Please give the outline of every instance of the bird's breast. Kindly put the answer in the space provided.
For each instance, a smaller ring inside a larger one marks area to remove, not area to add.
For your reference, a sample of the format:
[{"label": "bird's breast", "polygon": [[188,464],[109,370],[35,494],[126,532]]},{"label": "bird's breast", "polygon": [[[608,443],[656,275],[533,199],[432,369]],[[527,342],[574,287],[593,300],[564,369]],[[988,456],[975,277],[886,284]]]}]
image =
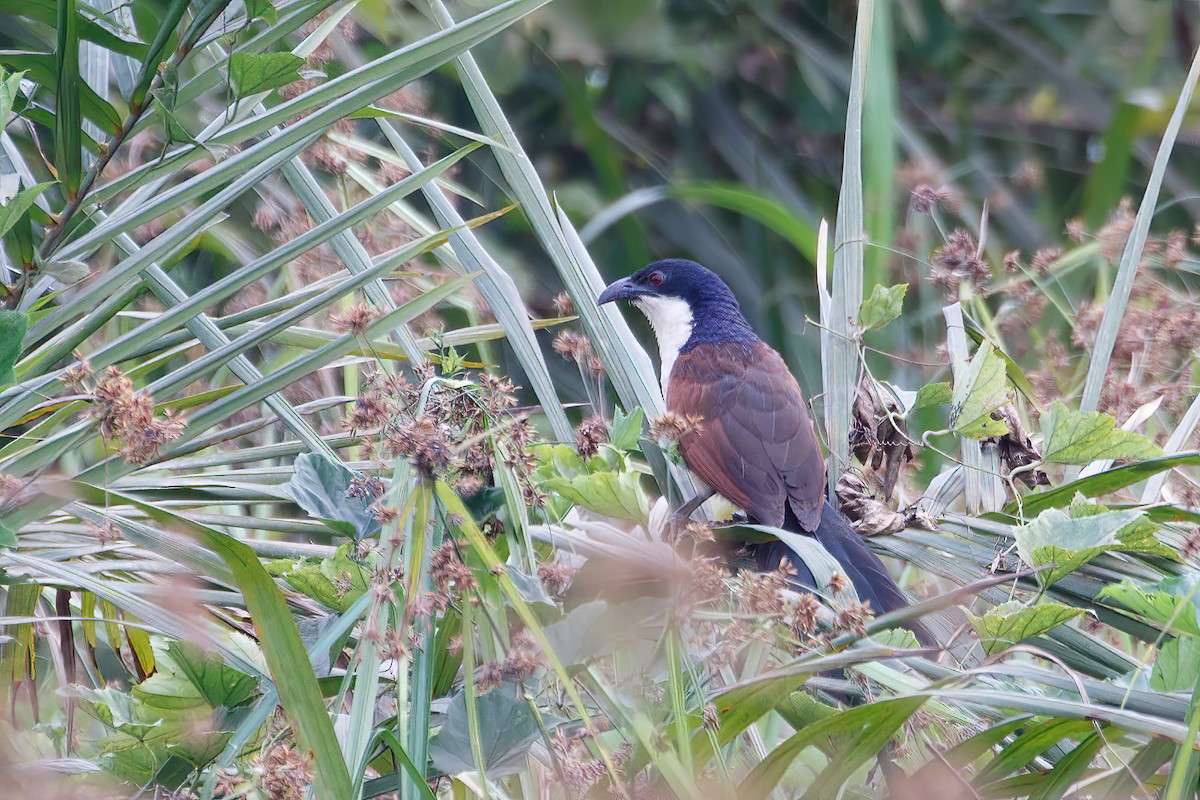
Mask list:
[{"label": "bird's breast", "polygon": [[673,369],[681,351],[692,336],[693,328],[693,315],[690,305],[682,298],[646,296],[633,301],[647,318],[653,328],[659,349],[661,367],[660,378],[662,390],[666,396]]}]

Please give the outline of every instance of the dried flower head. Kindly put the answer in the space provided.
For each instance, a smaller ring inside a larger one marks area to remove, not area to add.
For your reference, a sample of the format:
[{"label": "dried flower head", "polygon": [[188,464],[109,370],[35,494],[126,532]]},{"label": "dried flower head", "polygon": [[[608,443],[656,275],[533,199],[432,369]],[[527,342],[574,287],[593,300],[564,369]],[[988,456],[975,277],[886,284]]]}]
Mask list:
[{"label": "dried flower head", "polygon": [[452,457],[452,448],[445,429],[428,416],[398,424],[394,430],[389,432],[385,441],[385,454],[396,456],[403,456],[409,458],[423,475],[430,477],[444,472],[450,465]]},{"label": "dried flower head", "polygon": [[307,759],[300,751],[285,743],[278,743],[268,747],[260,754],[259,763],[261,785],[267,796],[276,800],[302,800],[307,786],[312,780],[310,766]]},{"label": "dried flower head", "polygon": [[834,626],[835,630],[854,633],[861,636],[867,633],[867,624],[873,616],[869,601],[864,601],[860,603],[851,603],[842,608],[838,613],[835,619]]},{"label": "dried flower head", "polygon": [[791,627],[793,634],[797,640],[803,642],[808,640],[819,630],[819,613],[822,606],[818,598],[810,592],[804,592],[799,594],[794,607],[791,622]]},{"label": "dried flower head", "polygon": [[1063,253],[1062,248],[1058,247],[1049,247],[1037,250],[1032,258],[1031,265],[1036,272],[1043,275],[1047,273],[1049,266],[1062,257]]},{"label": "dried flower head", "polygon": [[572,316],[575,312],[573,301],[569,294],[564,291],[557,294],[553,300],[553,308],[556,315],[560,317]]},{"label": "dried flower head", "polygon": [[1087,230],[1085,224],[1081,218],[1073,218],[1067,221],[1064,232],[1067,237],[1072,240],[1078,242],[1083,242],[1087,236]]},{"label": "dried flower head", "polygon": [[162,446],[179,438],[187,424],[176,412],[169,410],[160,416],[155,415],[153,398],[146,392],[134,392],[132,383],[116,366],[110,366],[105,371],[93,390],[93,405],[90,416],[99,421],[102,437],[123,444],[117,453],[132,464],[143,464],[158,454]]},{"label": "dried flower head", "polygon": [[910,205],[913,211],[919,213],[929,213],[935,209],[946,205],[951,200],[952,194],[946,187],[935,188],[927,184],[922,184],[917,186],[912,190],[910,198]]},{"label": "dried flower head", "polygon": [[1004,257],[1003,264],[1005,271],[1009,273],[1013,273],[1019,271],[1020,267],[1020,260],[1021,254],[1019,250],[1014,249],[1007,251]]},{"label": "dried flower head", "polygon": [[599,446],[608,440],[607,427],[603,418],[597,415],[591,415],[582,421],[575,431],[576,444],[580,455],[586,458],[593,456],[599,451]]},{"label": "dried flower head", "polygon": [[364,336],[370,324],[381,316],[380,311],[371,305],[363,303],[353,304],[344,314],[330,316],[330,322],[335,331],[342,334],[351,333],[357,336]]},{"label": "dried flower head", "polygon": [[1113,212],[1108,221],[1099,231],[1098,236],[1104,258],[1110,262],[1116,262],[1123,253],[1127,241],[1134,227],[1135,219],[1130,198],[1126,197],[1120,201],[1117,209]]},{"label": "dried flower head", "polygon": [[539,578],[549,594],[554,597],[561,597],[569,586],[576,571],[572,566],[559,562],[550,562],[539,565],[537,572]]},{"label": "dried flower head", "polygon": [[948,236],[945,244],[934,253],[931,259],[930,281],[945,288],[947,298],[957,297],[959,287],[964,280],[970,280],[976,287],[983,288],[990,282],[991,272],[986,262],[980,257],[978,245],[973,236],[964,229],[956,229]]},{"label": "dried flower head", "polygon": [[684,415],[671,411],[666,411],[660,417],[650,420],[649,431],[651,438],[657,440],[680,441],[685,437],[701,431],[703,427],[703,418],[695,415]]}]

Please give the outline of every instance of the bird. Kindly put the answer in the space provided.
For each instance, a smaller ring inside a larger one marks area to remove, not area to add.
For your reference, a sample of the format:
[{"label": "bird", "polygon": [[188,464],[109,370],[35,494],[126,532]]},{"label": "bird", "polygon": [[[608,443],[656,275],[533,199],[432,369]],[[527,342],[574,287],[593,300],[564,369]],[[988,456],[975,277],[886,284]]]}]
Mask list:
[{"label": "bird", "polygon": [[[677,441],[684,463],[708,487],[678,510],[685,519],[715,491],[743,510],[749,521],[813,537],[837,561],[859,596],[876,615],[908,606],[907,598],[880,560],[825,495],[826,462],[798,382],[779,353],[757,336],[728,285],[714,272],[692,260],[666,258],[608,285],[596,299],[599,305],[625,300],[646,315],[657,341],[661,365],[661,382],[667,410],[685,418],[700,418]],[[757,552],[759,569],[778,569],[788,550],[777,541]],[[799,584],[816,589],[812,572],[797,559],[789,559]],[[928,631],[917,622],[908,626],[926,646],[935,646]]]}]

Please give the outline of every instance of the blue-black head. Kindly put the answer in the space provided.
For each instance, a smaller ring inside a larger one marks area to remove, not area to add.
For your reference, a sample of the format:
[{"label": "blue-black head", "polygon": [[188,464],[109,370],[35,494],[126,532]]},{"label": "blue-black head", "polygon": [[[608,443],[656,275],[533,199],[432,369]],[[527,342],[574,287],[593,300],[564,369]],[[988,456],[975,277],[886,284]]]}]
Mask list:
[{"label": "blue-black head", "polygon": [[681,300],[694,310],[704,305],[715,304],[738,307],[737,301],[731,290],[717,274],[697,263],[686,259],[665,259],[651,264],[632,275],[612,283],[599,296],[598,303],[603,304],[619,300],[627,300],[639,305],[644,298],[667,298]]},{"label": "blue-black head", "polygon": [[710,270],[693,261],[681,259],[668,259],[655,262],[630,276],[611,283],[598,298],[599,305],[623,299],[629,301],[646,315],[658,341],[663,369],[663,382],[665,386],[676,357],[701,344],[727,344],[752,345],[759,340],[742,314],[736,298],[724,281]]}]

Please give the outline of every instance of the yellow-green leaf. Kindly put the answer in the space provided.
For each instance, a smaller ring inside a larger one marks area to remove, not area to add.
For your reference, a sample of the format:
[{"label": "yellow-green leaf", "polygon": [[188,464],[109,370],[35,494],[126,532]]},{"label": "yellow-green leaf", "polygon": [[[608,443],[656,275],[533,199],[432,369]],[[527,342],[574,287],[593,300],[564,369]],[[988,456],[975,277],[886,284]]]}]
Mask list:
[{"label": "yellow-green leaf", "polygon": [[881,329],[901,315],[903,301],[907,290],[907,284],[899,284],[889,287],[874,285],[870,296],[863,302],[859,314],[859,324],[864,329]]},{"label": "yellow-green leaf", "polygon": [[1163,454],[1160,448],[1140,434],[1115,428],[1115,418],[1099,412],[1081,412],[1070,409],[1060,401],[1056,401],[1041,420],[1043,439],[1043,459],[1048,462],[1076,465],[1085,465],[1097,459],[1144,459],[1155,458]]},{"label": "yellow-green leaf", "polygon": [[1008,387],[1004,360],[997,354],[991,344],[985,340],[962,372],[961,378],[956,380],[952,397],[953,403],[950,422],[954,432],[967,437],[981,439],[1003,435],[1008,429],[1006,424],[990,416],[1008,401]]},{"label": "yellow-green leaf", "polygon": [[1052,602],[1040,602],[1030,608],[1017,601],[1010,601],[990,610],[981,617],[969,615],[972,624],[979,636],[987,655],[998,653],[1015,644],[1046,632],[1082,614],[1082,609],[1075,608]]},{"label": "yellow-green leaf", "polygon": [[291,53],[279,52],[269,53],[235,53],[230,60],[230,78],[236,94],[239,99],[258,93],[279,88],[300,79],[299,70],[304,63],[304,59]]}]

